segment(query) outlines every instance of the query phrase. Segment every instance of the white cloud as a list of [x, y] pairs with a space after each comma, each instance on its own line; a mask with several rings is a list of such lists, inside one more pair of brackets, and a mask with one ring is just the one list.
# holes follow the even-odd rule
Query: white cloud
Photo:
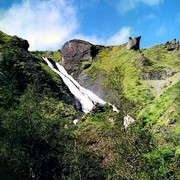
[[141, 4], [146, 4], [144, 5], [152, 6], [160, 4], [160, 3], [164, 1], [162, 0], [120, 0], [120, 2], [118, 4], [118, 9], [121, 14], [123, 14], [127, 13], [127, 12], [132, 10], [136, 8]]
[[77, 34], [73, 36], [72, 35], [71, 39], [79, 39], [87, 41], [93, 44], [104, 44], [104, 40], [100, 38], [98, 38], [95, 36], [94, 35], [90, 36], [85, 35], [81, 34]]
[[111, 36], [106, 39], [104, 38], [98, 38], [95, 36], [86, 36], [82, 34], [78, 34], [70, 38], [73, 39], [81, 39], [89, 42], [93, 44], [104, 45], [117, 45], [122, 44], [128, 41], [129, 35], [130, 37], [131, 28], [127, 26], [126, 26], [124, 27], [123, 27], [117, 32]]
[[74, 39], [82, 39], [92, 43], [93, 44], [97, 44], [112, 45], [121, 44], [127, 41], [131, 31], [130, 27], [122, 27], [120, 30], [110, 37], [98, 37], [94, 35], [85, 35], [80, 32], [79, 34], [76, 34], [79, 26], [76, 14], [75, 8], [69, 3], [67, 3], [67, 0], [23, 0], [21, 4], [15, 5], [4, 11], [0, 10], [0, 29], [6, 33], [10, 35], [17, 35], [22, 38], [27, 39], [30, 45], [30, 50], [56, 50], [60, 48], [67, 40]]
[[128, 42], [128, 38], [130, 35], [131, 28], [129, 27], [122, 27], [119, 31], [107, 40], [106, 44], [111, 45], [115, 45], [125, 43], [127, 40]]
[[62, 45], [67, 38], [74, 33], [77, 28], [76, 13], [74, 8], [69, 4], [68, 4], [66, 0], [48, 0], [44, 1], [40, 0], [24, 0], [21, 4], [12, 6], [8, 10], [0, 12], [0, 29], [8, 34], [13, 35], [17, 35], [25, 39], [27, 39], [30, 44], [30, 50], [43, 50], [51, 48], [52, 49], [58, 49], [60, 45]]

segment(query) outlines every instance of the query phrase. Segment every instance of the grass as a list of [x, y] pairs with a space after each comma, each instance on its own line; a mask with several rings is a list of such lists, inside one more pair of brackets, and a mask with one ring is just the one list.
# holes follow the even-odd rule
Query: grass
[[[100, 87], [107, 92], [106, 99], [113, 103], [117, 104], [119, 100], [123, 97], [129, 101], [139, 106], [139, 110], [142, 109], [156, 98], [166, 90], [175, 84], [179, 81], [179, 73], [177, 73], [179, 68], [180, 50], [176, 51], [168, 51], [164, 45], [157, 45], [147, 49], [142, 49], [141, 54], [142, 52], [147, 59], [148, 57], [148, 64], [143, 66], [139, 58], [140, 52], [132, 50], [131, 51], [127, 50], [125, 46], [121, 45], [122, 46], [113, 46], [109, 49], [101, 49], [101, 50], [96, 58], [88, 69], [84, 70], [82, 74], [87, 74], [91, 79], [91, 83], [96, 80], [97, 76], [97, 72], [102, 74], [104, 78], [99, 86]], [[142, 75], [146, 73], [152, 74], [152, 79], [141, 79]], [[138, 110], [136, 108], [135, 107], [134, 111]], [[161, 79], [155, 79], [159, 77]]]
[[87, 74], [91, 77], [92, 81], [96, 79], [97, 75], [95, 74], [98, 72], [102, 73], [102, 74], [104, 78], [101, 85], [104, 90], [109, 92], [108, 93], [106, 97], [108, 101], [109, 100], [111, 101], [110, 102], [117, 105], [118, 102], [117, 102], [122, 96], [123, 93], [124, 98], [128, 100], [137, 104], [146, 104], [150, 102], [153, 98], [152, 90], [146, 83], [139, 79], [141, 71], [139, 67], [139, 62], [136, 57], [136, 54], [140, 53], [137, 51], [130, 51], [125, 48], [127, 47], [121, 46], [113, 46], [110, 51], [105, 49], [101, 50], [96, 59], [92, 64], [90, 68], [89, 68], [85, 71], [83, 73]]
[[144, 122], [145, 124], [145, 129], [149, 129], [155, 136], [155, 137], [161, 141], [165, 140], [163, 143], [164, 144], [168, 143], [165, 139], [168, 138], [176, 139], [180, 134], [180, 116], [179, 118], [180, 112], [179, 106], [180, 98], [179, 90], [180, 86], [180, 82], [171, 87], [162, 94], [157, 98], [150, 104], [141, 111], [137, 117], [139, 120]]
[[12, 37], [6, 34], [1, 31], [0, 32], [0, 44], [4, 44], [9, 41]]
[[36, 57], [38, 58], [45, 57], [49, 58], [56, 62], [60, 62], [61, 60], [61, 53], [58, 51], [32, 51], [31, 53]]
[[174, 70], [178, 70], [180, 67], [180, 60], [179, 62], [180, 56], [180, 50], [174, 51], [170, 51], [166, 50], [165, 46], [163, 45], [157, 45], [155, 46], [154, 46], [143, 51], [143, 52], [145, 56], [150, 58], [155, 64], [157, 67], [157, 64], [160, 68], [160, 66], [164, 68], [164, 67], [168, 67], [174, 69]]
[[[102, 158], [99, 164], [106, 169], [113, 170], [114, 174], [118, 174], [117, 169], [123, 177], [128, 178], [137, 166], [137, 171], [143, 157], [148, 162], [142, 167], [149, 171], [148, 173], [153, 175], [148, 179], [153, 179], [154, 176], [158, 179], [169, 179], [170, 170], [174, 170], [178, 164], [180, 153], [179, 139], [180, 135], [180, 111], [179, 107], [180, 97], [179, 91], [180, 87], [179, 65], [180, 51], [167, 51], [164, 45], [159, 45], [139, 51], [128, 51], [124, 45], [120, 46], [115, 46], [107, 48], [102, 48], [97, 56], [93, 61], [91, 66], [84, 70], [81, 75], [86, 74], [91, 78], [89, 82], [93, 87], [93, 82], [98, 78], [97, 74], [101, 73], [99, 85], [106, 93], [106, 100], [113, 104], [115, 103], [120, 110], [120, 114], [112, 112], [105, 104], [103, 112], [95, 111], [86, 115], [81, 114], [76, 112], [72, 106], [64, 103], [65, 100], [71, 100], [70, 93], [60, 77], [49, 68], [43, 61], [41, 57], [44, 56], [52, 59], [58, 63], [61, 58], [60, 52], [38, 51], [30, 52], [35, 58], [31, 60], [31, 55], [27, 52], [17, 49], [11, 52], [11, 47], [7, 45], [7, 62], [13, 58], [13, 63], [18, 64], [23, 69], [23, 73], [29, 73], [28, 79], [32, 73], [32, 81], [26, 83], [33, 84], [34, 90], [38, 87], [49, 93], [44, 99], [44, 101], [38, 100], [38, 108], [33, 100], [40, 96], [35, 97], [34, 91], [22, 91], [22, 96], [27, 98], [22, 101], [24, 110], [30, 113], [31, 106], [27, 106], [27, 102], [33, 103], [34, 113], [31, 117], [42, 112], [45, 122], [40, 129], [44, 138], [44, 131], [50, 140], [55, 141], [54, 137], [49, 136], [48, 131], [53, 134], [55, 125], [58, 128], [61, 121], [62, 128], [56, 132], [69, 131], [63, 127], [67, 123], [70, 132], [72, 125], [74, 128], [71, 135], [75, 140], [75, 145], [71, 146], [76, 148], [76, 142], [87, 150], [82, 153], [93, 152], [89, 155], [95, 154], [100, 152]], [[125, 129], [123, 126], [123, 117], [128, 114], [134, 118], [135, 122]], [[0, 31], [0, 42], [3, 41], [0, 48], [2, 48], [6, 42], [11, 43], [11, 37], [5, 34]], [[160, 75], [164, 78], [152, 78], [142, 79], [143, 73], [151, 73], [156, 75]], [[141, 51], [147, 59], [148, 63], [144, 65], [141, 61]], [[80, 119], [79, 123], [75, 127], [71, 122], [76, 118]], [[84, 163], [90, 159], [86, 155], [80, 163]], [[16, 57], [18, 51], [22, 52], [22, 58]], [[126, 177], [123, 175], [129, 170], [129, 166], [132, 169]], [[86, 66], [90, 62], [84, 61], [81, 65]], [[96, 158], [88, 162], [94, 165]], [[67, 159], [72, 158], [73, 153], [70, 153]], [[140, 160], [136, 159], [139, 152]], [[60, 137], [57, 142], [62, 142]], [[77, 150], [74, 154], [77, 158]], [[37, 66], [37, 69], [30, 68]], [[169, 76], [167, 71], [171, 71]], [[34, 84], [34, 79], [38, 80]], [[41, 107], [41, 111], [36, 110]], [[39, 123], [36, 119], [34, 123]], [[83, 156], [80, 152], [79, 157]], [[78, 161], [76, 157], [74, 161]], [[82, 172], [86, 169], [82, 168]], [[68, 164], [68, 171], [70, 166]], [[69, 160], [71, 165], [72, 161]]]

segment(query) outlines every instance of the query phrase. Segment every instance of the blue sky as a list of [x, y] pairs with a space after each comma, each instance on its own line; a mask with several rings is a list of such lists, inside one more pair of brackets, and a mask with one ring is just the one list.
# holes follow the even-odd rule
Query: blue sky
[[71, 39], [83, 39], [95, 44], [110, 45], [118, 45], [127, 42], [129, 36], [142, 36], [141, 43], [141, 47], [149, 47], [158, 44], [164, 43], [169, 40], [176, 38], [180, 40], [180, 0], [100, 0], [0, 0], [0, 29], [10, 35], [17, 35], [29, 41], [30, 45], [30, 50], [55, 50], [60, 49], [65, 42]]

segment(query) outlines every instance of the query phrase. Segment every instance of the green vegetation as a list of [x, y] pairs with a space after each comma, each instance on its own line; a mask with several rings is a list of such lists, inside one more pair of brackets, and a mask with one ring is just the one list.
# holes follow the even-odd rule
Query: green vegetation
[[58, 51], [33, 51], [31, 52], [35, 57], [39, 58], [46, 57], [50, 59], [51, 59], [56, 62], [60, 62], [61, 60], [61, 53]]
[[[67, 179], [71, 180], [82, 179], [107, 179], [109, 180], [120, 179], [180, 179], [180, 118], [179, 70], [180, 50], [174, 51], [168, 51], [163, 44], [139, 51], [128, 51], [124, 45], [102, 48], [90, 67], [85, 68], [82, 73], [88, 75], [92, 84], [96, 80], [98, 72], [102, 74], [101, 88], [106, 92], [106, 99], [115, 104], [121, 112], [116, 114], [108, 104], [94, 108], [91, 113], [85, 115], [80, 113], [73, 107], [75, 101], [71, 94], [58, 75], [53, 72], [43, 61], [41, 57], [44, 56], [48, 57], [55, 61], [59, 61], [62, 58], [59, 52], [38, 51], [32, 52], [27, 52], [27, 42], [19, 38], [9, 36], [0, 31], [0, 179]], [[128, 114], [136, 120], [125, 129], [123, 123], [123, 119]], [[76, 126], [72, 123], [76, 118], [80, 121]], [[88, 64], [88, 62], [84, 62], [84, 66]]]
[[[141, 52], [135, 51], [128, 51], [124, 45], [120, 46], [111, 47], [111, 49], [102, 49], [91, 66], [91, 67], [85, 70], [82, 74], [87, 74], [91, 79], [91, 85], [96, 80], [97, 72], [103, 74], [104, 78], [99, 86], [107, 92], [106, 99], [115, 104], [120, 110], [119, 119], [121, 122], [125, 115], [129, 114], [133, 117], [140, 123], [142, 123], [142, 127], [141, 131], [145, 132], [145, 131], [149, 132], [151, 137], [147, 143], [152, 144], [148, 148], [148, 153], [143, 154], [146, 169], [144, 174], [139, 176], [140, 179], [144, 177], [152, 179], [161, 179], [168, 178], [173, 179], [179, 177], [179, 156], [177, 155], [179, 151], [180, 131], [180, 113], [179, 104], [180, 100], [179, 89], [179, 83], [180, 77], [179, 73], [180, 61], [180, 51], [168, 51], [164, 45], [159, 45], [146, 49], [142, 49]], [[137, 173], [133, 178], [138, 177]]]
[[128, 112], [130, 114], [137, 114], [138, 109], [152, 101], [154, 98], [153, 89], [146, 83], [141, 79], [141, 68], [140, 61], [136, 55], [141, 53], [127, 50], [125, 46], [115, 46], [108, 50], [102, 50], [99, 54], [96, 60], [89, 69], [84, 72], [90, 76], [93, 81], [96, 76], [97, 71], [102, 73], [105, 78], [102, 83], [102, 88], [108, 92], [107, 100], [114, 104], [120, 109], [124, 105], [124, 113], [127, 114], [127, 110], [128, 103], [130, 110], [132, 106], [134, 112]]
[[180, 157], [178, 153], [179, 144], [180, 136], [180, 112], [179, 105], [180, 99], [179, 93], [180, 83], [178, 83], [170, 88], [159, 97], [153, 101], [153, 102], [140, 112], [138, 119], [144, 123], [144, 130], [150, 131], [153, 136], [151, 141], [154, 147], [151, 148], [151, 152], [147, 153], [145, 157], [147, 160], [147, 169], [152, 172], [151, 177], [158, 177], [163, 179], [163, 177], [171, 177], [172, 179], [179, 176], [179, 165]]

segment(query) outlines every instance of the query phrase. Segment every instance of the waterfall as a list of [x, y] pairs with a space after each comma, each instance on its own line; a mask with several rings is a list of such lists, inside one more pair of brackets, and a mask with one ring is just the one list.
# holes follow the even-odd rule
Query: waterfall
[[[81, 103], [82, 109], [83, 112], [86, 113], [90, 112], [93, 108], [95, 104], [105, 104], [107, 103], [92, 92], [90, 90], [86, 89], [80, 85], [77, 81], [70, 76], [64, 68], [63, 66], [56, 62], [55, 64], [56, 66], [55, 68], [54, 66], [47, 58], [43, 57], [43, 58], [50, 68], [60, 76], [69, 89], [70, 91], [79, 101]], [[109, 103], [107, 104], [109, 104], [112, 106], [114, 111], [119, 112], [119, 110], [114, 106]]]

